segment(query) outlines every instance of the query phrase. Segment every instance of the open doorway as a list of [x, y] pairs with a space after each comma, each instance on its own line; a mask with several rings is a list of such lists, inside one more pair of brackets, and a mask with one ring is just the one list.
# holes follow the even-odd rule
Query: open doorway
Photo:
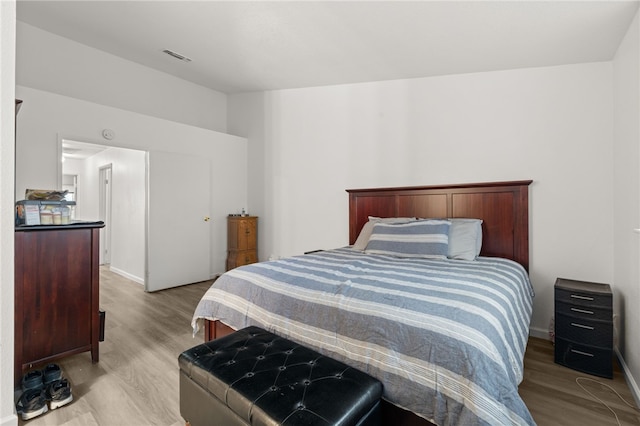
[[[211, 178], [210, 159], [197, 156], [172, 152], [154, 151], [148, 152], [130, 149], [95, 145], [70, 140], [76, 156], [85, 149], [95, 150], [85, 158], [64, 159], [61, 175], [76, 175], [76, 216], [77, 220], [104, 221], [100, 250], [101, 263], [108, 264], [110, 270], [144, 285], [146, 291], [156, 291], [175, 286], [211, 279], [211, 251], [210, 190]], [[67, 141], [62, 140], [63, 158]]]
[[105, 222], [105, 227], [101, 229], [100, 242], [100, 263], [109, 265], [110, 270], [144, 285], [145, 266], [146, 151], [93, 144], [74, 140], [61, 139], [61, 148], [63, 161], [61, 166], [63, 184], [68, 183], [76, 202], [75, 219], [92, 221], [101, 220]]
[[[65, 198], [68, 201], [75, 201], [77, 206], [79, 202], [78, 181], [86, 178], [85, 167], [85, 160], [107, 149], [109, 147], [100, 145], [75, 141], [64, 138], [61, 142], [61, 149], [62, 153], [61, 158], [61, 189], [67, 191]], [[78, 219], [76, 212], [76, 206], [72, 206], [70, 216], [72, 220]]]

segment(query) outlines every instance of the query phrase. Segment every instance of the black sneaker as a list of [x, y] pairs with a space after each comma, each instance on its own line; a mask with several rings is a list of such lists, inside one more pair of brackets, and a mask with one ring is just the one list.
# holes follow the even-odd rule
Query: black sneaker
[[71, 388], [68, 382], [68, 380], [63, 378], [54, 382], [47, 386], [46, 391], [46, 398], [49, 402], [49, 408], [52, 410], [65, 405], [69, 403], [73, 400], [73, 396], [71, 392]]
[[49, 364], [42, 370], [43, 374], [43, 382], [45, 387], [54, 382], [58, 380], [62, 379], [62, 373], [60, 367], [56, 364]]
[[46, 413], [48, 409], [44, 392], [40, 389], [29, 389], [22, 394], [16, 405], [16, 410], [21, 416], [23, 420], [29, 420], [42, 414]]
[[44, 388], [43, 375], [42, 371], [38, 370], [34, 370], [25, 374], [22, 378], [22, 390], [25, 391], [34, 389], [35, 390], [41, 390]]

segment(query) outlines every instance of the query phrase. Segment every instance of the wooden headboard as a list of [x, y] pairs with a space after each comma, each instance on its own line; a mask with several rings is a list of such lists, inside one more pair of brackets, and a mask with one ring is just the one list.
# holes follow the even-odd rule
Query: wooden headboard
[[519, 181], [462, 184], [446, 185], [363, 189], [349, 189], [349, 243], [353, 244], [369, 216], [386, 217], [453, 218], [482, 218], [483, 241], [481, 255], [503, 257], [517, 261], [528, 270], [529, 264], [529, 249], [528, 188], [532, 180]]

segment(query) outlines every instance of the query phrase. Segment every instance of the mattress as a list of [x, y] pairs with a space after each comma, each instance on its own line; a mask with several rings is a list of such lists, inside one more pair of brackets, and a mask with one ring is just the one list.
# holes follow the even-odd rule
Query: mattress
[[348, 247], [248, 265], [228, 271], [217, 279], [199, 302], [191, 322], [195, 333], [202, 319], [217, 320], [235, 329], [256, 325], [360, 369], [379, 379], [384, 385], [383, 398], [436, 424], [513, 425], [535, 424], [526, 406], [518, 394], [518, 385], [523, 379], [523, 361], [532, 309], [533, 291], [526, 271], [517, 263], [506, 259], [481, 257], [474, 261], [397, 258], [392, 256], [366, 254]]

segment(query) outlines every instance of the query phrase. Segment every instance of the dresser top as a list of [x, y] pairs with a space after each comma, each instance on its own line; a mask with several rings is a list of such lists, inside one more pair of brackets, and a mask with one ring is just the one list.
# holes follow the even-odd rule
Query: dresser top
[[105, 223], [102, 221], [86, 221], [74, 220], [68, 224], [60, 225], [21, 225], [15, 226], [15, 232], [34, 232], [39, 231], [62, 230], [82, 229], [87, 228], [101, 228], [105, 227]]
[[589, 282], [562, 278], [557, 278], [555, 285], [556, 288], [578, 291], [584, 291], [594, 293], [611, 294], [611, 288], [609, 284]]

